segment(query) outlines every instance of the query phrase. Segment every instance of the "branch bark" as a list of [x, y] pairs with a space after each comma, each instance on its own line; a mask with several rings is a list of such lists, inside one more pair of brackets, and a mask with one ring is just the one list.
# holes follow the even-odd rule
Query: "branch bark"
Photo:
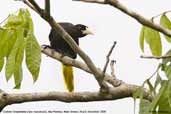
[[170, 31], [167, 29], [166, 29], [159, 25], [152, 22], [151, 20], [147, 19], [141, 15], [134, 11], [128, 8], [121, 3], [117, 0], [72, 0], [75, 1], [79, 1], [91, 3], [106, 4], [108, 4], [118, 9], [124, 13], [128, 15], [136, 20], [143, 25], [147, 26], [160, 32], [163, 33], [163, 34], [168, 36], [171, 37], [171, 31]]
[[110, 60], [110, 55], [112, 54], [113, 50], [116, 45], [116, 41], [115, 41], [109, 51], [106, 57], [106, 61], [105, 65], [103, 69], [103, 74], [105, 74], [106, 70]]
[[50, 0], [45, 0], [45, 10], [47, 13], [49, 17], [50, 15]]
[[[99, 92], [77, 92], [73, 93], [63, 92], [57, 92], [53, 91], [49, 92], [45, 92], [27, 93], [14, 93], [10, 94], [3, 92], [0, 93], [0, 106], [1, 110], [6, 106], [8, 105], [20, 103], [36, 101], [49, 101], [53, 100], [54, 101], [71, 102], [84, 102], [101, 101], [114, 100], [123, 98], [132, 97], [134, 92], [139, 88], [139, 86], [128, 84], [125, 83], [120, 86], [116, 88], [109, 88], [109, 93], [107, 94], [103, 94], [98, 91]], [[144, 90], [144, 99], [146, 99], [150, 101], [152, 100], [152, 96], [150, 95], [148, 91]]]

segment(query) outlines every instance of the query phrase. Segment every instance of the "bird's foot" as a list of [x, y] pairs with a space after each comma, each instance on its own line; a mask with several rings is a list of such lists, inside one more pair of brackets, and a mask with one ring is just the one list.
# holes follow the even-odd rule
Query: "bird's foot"
[[52, 47], [48, 45], [44, 44], [40, 46], [44, 49], [48, 48], [52, 49]]

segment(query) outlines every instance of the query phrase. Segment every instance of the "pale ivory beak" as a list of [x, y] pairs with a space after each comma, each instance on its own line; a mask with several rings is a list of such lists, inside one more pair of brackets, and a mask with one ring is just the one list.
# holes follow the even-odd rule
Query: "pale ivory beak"
[[94, 35], [93, 31], [92, 33], [91, 30], [89, 28], [85, 28], [87, 29], [83, 31], [82, 30], [83, 34], [88, 35]]

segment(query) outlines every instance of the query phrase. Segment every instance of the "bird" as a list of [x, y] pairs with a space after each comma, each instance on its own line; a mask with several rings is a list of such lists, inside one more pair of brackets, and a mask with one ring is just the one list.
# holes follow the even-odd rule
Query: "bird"
[[[50, 43], [50, 47], [64, 56], [67, 56], [73, 59], [76, 59], [77, 55], [69, 45], [62, 37], [59, 33], [55, 31], [56, 30], [52, 28], [50, 31], [49, 38]], [[87, 35], [93, 35], [93, 31], [92, 33], [89, 28], [85, 25], [81, 24], [77, 24], [75, 25], [71, 23], [67, 22], [61, 22], [59, 23], [58, 23], [72, 38], [76, 43], [78, 46], [79, 44], [79, 38], [81, 38]], [[72, 66], [66, 65], [62, 63], [62, 69], [64, 81], [66, 88], [69, 92], [73, 92], [74, 90], [74, 79], [73, 70]]]

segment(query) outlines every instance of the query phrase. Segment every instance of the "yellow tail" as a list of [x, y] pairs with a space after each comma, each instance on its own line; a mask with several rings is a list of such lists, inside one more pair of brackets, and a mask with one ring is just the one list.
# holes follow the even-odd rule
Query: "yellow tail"
[[69, 92], [73, 92], [74, 90], [74, 83], [73, 70], [72, 66], [69, 66], [62, 64], [63, 75], [66, 87]]

